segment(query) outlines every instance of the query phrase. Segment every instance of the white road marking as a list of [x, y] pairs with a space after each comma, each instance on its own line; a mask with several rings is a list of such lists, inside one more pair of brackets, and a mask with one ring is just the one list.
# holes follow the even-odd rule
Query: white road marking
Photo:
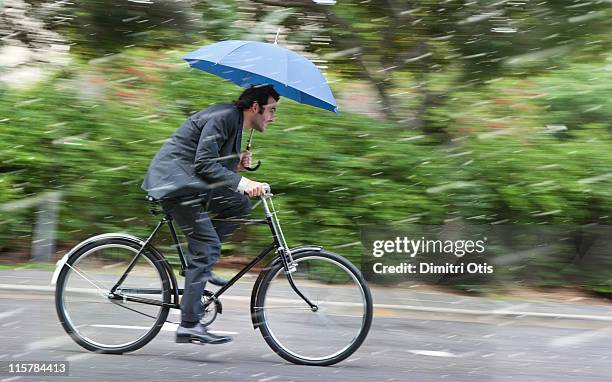
[[26, 308], [20, 308], [0, 313], [0, 320], [22, 313], [25, 309]]
[[25, 347], [26, 349], [31, 351], [34, 350], [46, 349], [55, 347], [59, 347], [61, 345], [72, 342], [72, 339], [68, 335], [64, 334], [59, 336], [51, 337], [29, 343]]
[[576, 346], [585, 343], [599, 340], [609, 335], [611, 327], [607, 327], [602, 329], [583, 332], [573, 335], [563, 336], [556, 338], [549, 342], [549, 347], [559, 347]]
[[410, 353], [418, 355], [432, 356], [437, 357], [460, 357], [457, 355], [449, 352], [443, 351], [439, 351], [419, 350], [409, 350]]
[[92, 357], [97, 354], [95, 353], [79, 353], [81, 354], [77, 354], [69, 356], [66, 357], [65, 360], [70, 362], [71, 361], [78, 361], [91, 358]]
[[23, 378], [20, 376], [16, 376], [7, 378], [1, 380], [0, 382], [8, 382], [17, 380]]
[[266, 382], [274, 380], [279, 378], [279, 376], [270, 376], [272, 377], [263, 378], [258, 380], [258, 382]]

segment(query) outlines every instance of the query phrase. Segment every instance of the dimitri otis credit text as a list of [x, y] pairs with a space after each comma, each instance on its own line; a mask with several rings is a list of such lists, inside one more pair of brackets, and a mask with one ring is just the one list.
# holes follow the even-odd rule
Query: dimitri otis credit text
[[[404, 254], [411, 258], [423, 254], [430, 254], [453, 255], [460, 259], [467, 254], [475, 254], [482, 255], [485, 250], [486, 237], [480, 240], [430, 240], [423, 237], [415, 240], [404, 237], [397, 237], [393, 240], [376, 240], [372, 242], [372, 256], [379, 258], [387, 254]], [[444, 274], [481, 273], [493, 273], [493, 267], [487, 263], [467, 262], [456, 263], [452, 262], [441, 263], [426, 262], [419, 258], [417, 264], [404, 262], [393, 265], [378, 263], [373, 264], [373, 271], [378, 274], [383, 273], [423, 274], [432, 273]], [[435, 260], [429, 256], [428, 260]]]

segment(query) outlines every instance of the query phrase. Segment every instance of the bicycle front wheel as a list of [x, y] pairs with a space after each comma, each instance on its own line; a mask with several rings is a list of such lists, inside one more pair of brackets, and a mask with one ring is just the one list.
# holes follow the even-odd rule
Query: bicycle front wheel
[[[267, 270], [257, 295], [255, 310], [262, 335], [270, 347], [285, 360], [298, 364], [325, 366], [334, 364], [345, 359], [355, 352], [366, 338], [371, 325], [373, 312], [372, 299], [368, 286], [360, 273], [349, 261], [338, 255], [323, 251], [298, 254], [293, 256], [297, 269], [291, 273], [289, 278], [280, 262]], [[309, 306], [297, 291], [312, 303], [314, 307]]]
[[[169, 308], [161, 305], [170, 302], [170, 289], [168, 276], [159, 258], [149, 250], [145, 250], [136, 258], [141, 245], [124, 238], [99, 239], [87, 245], [71, 256], [59, 274], [56, 289], [56, 308], [61, 324], [69, 335], [81, 346], [94, 352], [120, 354], [138, 349], [153, 339], [160, 330], [167, 317]], [[116, 299], [110, 293], [111, 289], [120, 279], [134, 258], [135, 264], [115, 293]], [[126, 299], [131, 297], [141, 299], [150, 303], [133, 302]]]

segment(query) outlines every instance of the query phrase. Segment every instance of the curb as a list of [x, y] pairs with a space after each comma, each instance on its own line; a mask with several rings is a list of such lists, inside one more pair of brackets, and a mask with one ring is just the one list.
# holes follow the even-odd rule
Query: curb
[[561, 319], [598, 321], [605, 322], [612, 322], [612, 317], [607, 316], [575, 314], [553, 313], [534, 312], [522, 311], [515, 311], [503, 309], [485, 310], [476, 310], [451, 308], [429, 307], [406, 305], [374, 304], [374, 308], [407, 310], [412, 311], [468, 315], [471, 316], [495, 316], [519, 318], [525, 317], [534, 318]]

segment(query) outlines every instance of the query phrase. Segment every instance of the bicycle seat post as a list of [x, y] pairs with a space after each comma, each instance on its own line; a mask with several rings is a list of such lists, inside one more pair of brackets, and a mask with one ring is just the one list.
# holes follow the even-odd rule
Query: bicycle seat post
[[180, 244], [179, 238], [173, 223], [173, 219], [171, 215], [165, 211], [162, 205], [161, 206], [161, 201], [149, 195], [145, 198], [151, 203], [150, 212], [154, 217], [160, 214], [164, 214], [159, 223], [157, 229], [156, 227], [155, 233], [163, 224], [168, 224], [172, 238], [175, 244], [181, 265], [181, 269], [180, 273], [183, 277], [187, 266], [184, 254]]

